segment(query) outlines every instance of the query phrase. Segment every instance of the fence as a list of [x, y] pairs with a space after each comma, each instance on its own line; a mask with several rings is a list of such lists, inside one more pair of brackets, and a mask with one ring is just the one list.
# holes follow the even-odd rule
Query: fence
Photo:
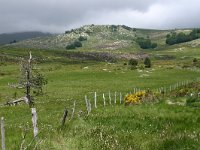
[[[123, 97], [128, 94], [131, 93], [135, 93], [143, 90], [139, 88], [133, 88], [133, 92], [123, 92], [125, 93], [114, 91], [116, 92], [107, 91], [109, 92], [101, 93], [93, 92], [87, 95], [85, 95], [85, 97], [83, 101], [78, 101], [77, 103], [76, 99], [71, 106], [69, 107], [71, 108], [66, 108], [65, 107], [63, 116], [61, 119], [61, 126], [64, 126], [67, 118], [68, 118], [69, 121], [74, 119], [75, 114], [75, 110], [77, 113], [78, 109], [76, 109], [77, 104], [78, 105], [83, 105], [84, 102], [85, 104], [87, 113], [85, 114], [90, 115], [91, 111], [100, 107], [113, 106], [119, 105], [123, 104]], [[183, 86], [186, 86], [191, 83], [195, 81], [200, 82], [200, 78], [196, 78], [198, 79], [187, 81], [179, 82], [175, 84], [166, 87], [162, 87], [152, 90], [161, 93], [167, 93], [177, 89]], [[30, 114], [24, 117], [31, 118], [32, 118], [33, 131], [33, 135], [34, 135], [33, 139], [35, 139], [37, 136], [39, 132], [39, 130], [37, 126], [37, 115], [36, 110], [35, 108], [31, 108], [31, 115]], [[1, 140], [2, 150], [5, 150], [5, 120], [3, 116], [1, 119]], [[82, 112], [81, 109], [78, 113], [78, 117], [80, 117]], [[22, 149], [24, 141], [22, 141], [21, 148], [19, 149]], [[57, 112], [61, 113], [61, 111], [55, 111], [53, 112]]]

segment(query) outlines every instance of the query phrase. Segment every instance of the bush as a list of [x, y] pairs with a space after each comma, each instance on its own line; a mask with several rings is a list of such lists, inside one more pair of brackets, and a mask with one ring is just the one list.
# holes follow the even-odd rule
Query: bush
[[193, 66], [200, 68], [200, 61], [196, 58], [194, 58], [193, 61]]
[[69, 45], [66, 46], [66, 49], [75, 49], [77, 47], [82, 47], [82, 43], [79, 41], [74, 41], [74, 42], [69, 44]]
[[113, 32], [117, 31], [118, 27], [119, 26], [114, 25], [110, 25], [112, 26], [110, 27], [112, 32]]
[[187, 97], [186, 104], [188, 106], [200, 107], [200, 98], [196, 97], [189, 97], [188, 99]]
[[136, 42], [139, 44], [140, 48], [145, 49], [151, 49], [152, 48], [153, 49], [157, 47], [157, 43], [152, 43], [150, 39], [149, 38], [145, 39], [140, 37], [141, 38], [137, 38]]
[[79, 41], [74, 41], [74, 46], [77, 47], [82, 47], [82, 43]]
[[124, 101], [125, 99], [125, 103], [126, 105], [129, 104], [127, 105], [132, 104], [140, 104], [145, 96], [146, 92], [144, 91], [140, 91], [142, 92], [138, 92], [134, 94], [129, 94], [125, 96]]
[[151, 46], [152, 50], [153, 49], [157, 47], [157, 43], [152, 43]]
[[75, 43], [72, 43], [68, 45], [67, 44], [66, 49], [75, 49], [76, 48], [74, 44]]
[[137, 66], [138, 64], [138, 60], [131, 58], [133, 59], [130, 59], [128, 64], [133, 66]]
[[87, 37], [81, 36], [77, 39], [80, 41], [86, 41], [87, 39]]
[[144, 64], [146, 68], [151, 68], [151, 61], [149, 57], [146, 57], [144, 61]]
[[138, 64], [138, 60], [132, 58], [132, 59], [129, 60], [128, 65], [129, 65], [131, 70], [136, 69], [136, 67]]

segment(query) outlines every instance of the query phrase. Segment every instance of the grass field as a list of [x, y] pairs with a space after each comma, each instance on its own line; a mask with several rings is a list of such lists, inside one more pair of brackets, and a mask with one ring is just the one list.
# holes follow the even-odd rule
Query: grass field
[[[44, 86], [44, 95], [35, 97], [35, 105], [38, 115], [38, 122], [39, 134], [36, 140], [31, 143], [33, 136], [30, 108], [25, 103], [17, 106], [0, 106], [0, 116], [5, 117], [6, 143], [6, 150], [20, 149], [23, 139], [23, 135], [27, 134], [23, 146], [29, 149], [52, 149], [61, 150], [70, 149], [74, 150], [79, 149], [106, 149], [121, 150], [125, 149], [134, 150], [168, 150], [187, 149], [196, 150], [200, 149], [200, 126], [199, 108], [182, 105], [169, 105], [166, 100], [178, 101], [181, 99], [186, 99], [186, 97], [173, 97], [169, 94], [153, 102], [136, 105], [126, 106], [124, 104], [119, 105], [119, 91], [124, 96], [135, 88], [143, 90], [149, 89], [153, 91], [161, 87], [168, 87], [178, 82], [187, 81], [192, 81], [200, 77], [198, 68], [183, 68], [184, 65], [192, 65], [193, 58], [198, 58], [200, 53], [199, 48], [195, 48], [178, 46], [169, 46], [160, 50], [142, 51], [149, 55], [152, 61], [153, 67], [148, 69], [142, 69], [130, 70], [128, 66], [123, 64], [129, 60], [118, 60], [112, 63], [103, 61], [72, 59], [66, 57], [66, 51], [60, 50], [41, 50], [33, 49], [32, 54], [36, 61], [36, 66], [40, 71], [48, 80], [48, 84]], [[28, 49], [6, 48], [0, 48], [1, 59], [0, 72], [0, 103], [2, 104], [14, 98], [24, 96], [24, 90], [9, 87], [7, 83], [16, 83], [20, 74], [19, 67], [20, 57], [27, 58], [27, 54]], [[92, 105], [92, 111], [88, 117], [84, 97], [86, 94], [90, 100]], [[61, 121], [65, 107], [69, 112], [65, 126], [61, 128]], [[113, 104], [114, 94], [117, 91], [117, 104], [109, 106], [108, 94], [110, 90]], [[75, 119], [69, 120], [72, 110], [74, 100], [76, 100]], [[97, 92], [97, 108], [94, 110], [94, 92]], [[106, 101], [106, 107], [103, 107], [103, 103], [102, 94], [105, 93]], [[116, 52], [123, 52], [129, 54], [131, 49], [119, 50]], [[140, 60], [139, 64], [142, 64], [144, 60]]]

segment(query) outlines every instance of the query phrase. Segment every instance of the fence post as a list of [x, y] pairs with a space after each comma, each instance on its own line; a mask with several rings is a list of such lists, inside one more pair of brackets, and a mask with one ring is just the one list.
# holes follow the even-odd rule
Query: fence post
[[106, 105], [105, 98], [105, 96], [103, 92], [103, 97], [104, 107]]
[[2, 150], [5, 150], [5, 128], [4, 121], [4, 117], [1, 117], [1, 130], [2, 144]]
[[115, 91], [114, 102], [115, 106], [116, 104], [116, 99], [117, 93]]
[[66, 108], [65, 108], [62, 120], [62, 126], [64, 126], [68, 112]]
[[122, 95], [120, 91], [120, 105], [122, 101]]
[[89, 112], [90, 113], [92, 109], [91, 104], [89, 98], [88, 100]]
[[38, 133], [37, 122], [37, 115], [36, 108], [31, 108], [32, 114], [32, 120], [34, 131], [33, 129], [34, 137], [35, 138], [36, 137]]
[[86, 94], [85, 96], [85, 97], [86, 106], [87, 110], [89, 116], [89, 106]]
[[72, 110], [71, 119], [73, 119], [75, 111], [75, 108], [76, 102], [75, 100], [73, 106]]
[[109, 102], [111, 106], [111, 94], [109, 90]]
[[96, 104], [97, 96], [96, 92], [95, 91], [94, 100], [95, 108], [97, 108], [97, 102]]

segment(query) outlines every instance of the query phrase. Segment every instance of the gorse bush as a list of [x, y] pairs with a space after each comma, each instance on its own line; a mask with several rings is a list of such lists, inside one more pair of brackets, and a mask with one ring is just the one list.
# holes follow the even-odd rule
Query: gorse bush
[[144, 91], [139, 91], [141, 92], [137, 92], [134, 94], [129, 94], [125, 96], [124, 101], [125, 99], [125, 104], [139, 104], [143, 101], [142, 100], [145, 96], [146, 92]]

